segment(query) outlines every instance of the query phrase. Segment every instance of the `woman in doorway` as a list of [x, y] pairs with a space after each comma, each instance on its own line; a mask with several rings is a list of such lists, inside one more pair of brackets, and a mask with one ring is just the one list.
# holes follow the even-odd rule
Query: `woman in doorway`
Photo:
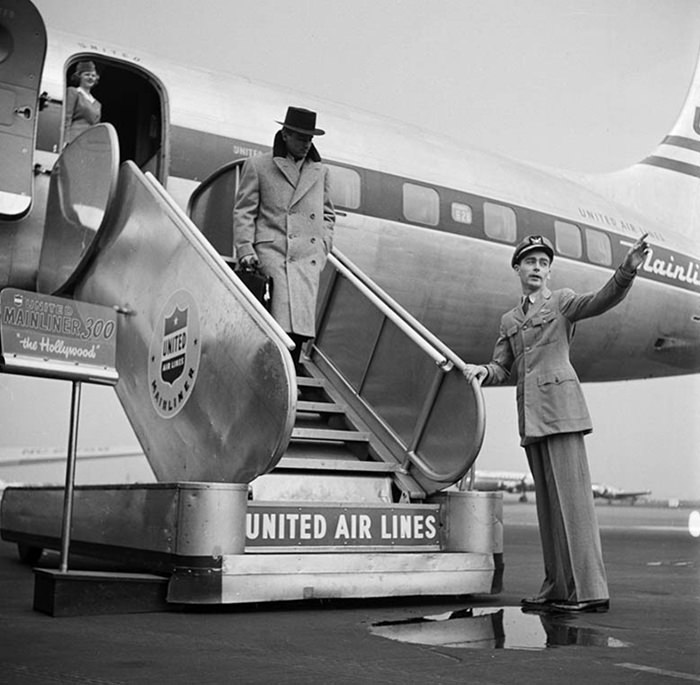
[[91, 93], [92, 88], [99, 82], [99, 75], [96, 70], [94, 62], [90, 61], [78, 62], [74, 73], [71, 77], [71, 86], [68, 87], [66, 96], [64, 125], [65, 135], [65, 144], [70, 143], [84, 131], [91, 126], [101, 122], [101, 104]]

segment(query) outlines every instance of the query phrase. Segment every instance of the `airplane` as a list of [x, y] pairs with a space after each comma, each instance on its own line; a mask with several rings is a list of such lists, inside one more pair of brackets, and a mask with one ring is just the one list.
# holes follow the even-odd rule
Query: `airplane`
[[604, 484], [592, 484], [594, 498], [601, 498], [607, 500], [610, 505], [615, 501], [627, 501], [633, 506], [640, 497], [651, 495], [651, 490], [639, 491], [628, 491], [612, 486]]
[[[654, 152], [628, 169], [601, 175], [551, 171], [470, 149], [402, 124], [309, 97], [304, 102], [322, 113], [328, 129], [339, 132], [324, 142], [324, 155], [334, 182], [334, 198], [338, 211], [336, 246], [466, 361], [488, 360], [500, 317], [517, 296], [508, 263], [514, 244], [534, 229], [550, 238], [556, 247], [555, 287], [562, 283], [582, 292], [601, 286], [635, 237], [648, 231], [652, 248], [629, 298], [597, 323], [579, 325], [572, 353], [574, 366], [584, 382], [660, 377], [696, 373], [700, 370], [700, 260], [695, 195], [700, 159], [696, 110], [700, 96], [700, 71], [696, 70], [691, 89], [674, 127]], [[63, 146], [62, 107], [67, 79], [77, 60], [93, 59], [103, 77], [93, 92], [103, 105], [104, 119], [118, 130], [121, 160], [132, 158], [141, 169], [151, 171], [183, 209], [209, 180], [213, 188], [228, 165], [268, 149], [279, 117], [291, 95], [229, 74], [194, 69], [81, 36], [51, 31], [45, 65], [35, 64], [37, 93], [26, 87], [17, 90], [13, 113], [0, 141], [6, 150], [0, 186], [0, 287], [37, 288], [49, 175]], [[232, 257], [231, 227], [225, 224], [205, 229], [205, 235], [221, 255]], [[215, 97], [207, 83], [218, 82]], [[4, 74], [12, 67], [11, 60], [4, 60]], [[219, 104], [207, 107], [213, 96]]]
[[[462, 480], [478, 455], [485, 419], [479, 390], [468, 386], [460, 371], [465, 362], [489, 359], [501, 315], [518, 297], [509, 263], [514, 247], [526, 234], [541, 233], [555, 245], [556, 286], [591, 292], [604, 284], [636, 238], [647, 233], [652, 247], [628, 299], [595, 323], [578, 325], [572, 360], [583, 382], [668, 377], [700, 371], [700, 253], [696, 196], [700, 173], [700, 67], [676, 124], [653, 154], [617, 174], [587, 175], [544, 169], [458, 145], [439, 136], [343, 106], [257, 84], [231, 74], [191, 68], [86, 37], [44, 29], [42, 18], [29, 0], [15, 0], [0, 16], [0, 297], [7, 293], [7, 312], [23, 298], [39, 307], [65, 307], [48, 298], [59, 296], [103, 308], [119, 319], [116, 391], [160, 485], [211, 483], [236, 486], [248, 514], [225, 518], [230, 527], [250, 517], [252, 536], [216, 527], [207, 530], [239, 545], [231, 554], [246, 557], [249, 542], [271, 552], [278, 543], [298, 553], [300, 544], [347, 551], [346, 541], [380, 551], [397, 539], [421, 546], [421, 571], [439, 562], [435, 550], [463, 553], [481, 574], [464, 585], [464, 566], [431, 590], [467, 594], [497, 589], [502, 548], [491, 493], [442, 492]], [[318, 306], [335, 307], [312, 345], [311, 363], [324, 378], [295, 378], [286, 335], [233, 277], [231, 210], [239, 170], [247, 157], [267, 151], [291, 98], [320, 113], [329, 136], [322, 146], [338, 217], [330, 265], [392, 319], [372, 335], [357, 334], [355, 327], [373, 319], [357, 301], [338, 298], [330, 275]], [[105, 507], [99, 489], [82, 491], [90, 513], [75, 530], [88, 536], [111, 530], [143, 538], [139, 523], [152, 520], [154, 498], [136, 496], [137, 489], [114, 489], [120, 505]], [[102, 104], [103, 120], [66, 146], [62, 112], [67, 83], [78, 61], [93, 60], [102, 78], [92, 92]], [[58, 492], [5, 489], [2, 522], [13, 539], [48, 540]], [[301, 410], [319, 411], [319, 403], [296, 395], [304, 380], [307, 398], [321, 382], [349, 403], [349, 414], [372, 430], [347, 431], [334, 418], [341, 404], [324, 402], [323, 411], [331, 414], [316, 458], [283, 451], [297, 438], [305, 447], [320, 431], [293, 424]], [[182, 324], [177, 312], [190, 313], [182, 389], [166, 394], [164, 370], [180, 373], [164, 354], [181, 353], [169, 336]], [[438, 545], [437, 508], [457, 517], [469, 507], [481, 507], [472, 529], [445, 525], [452, 538]], [[176, 558], [183, 574], [173, 587], [175, 601], [191, 601], [191, 575]], [[334, 508], [296, 505], [310, 493], [332, 493]], [[299, 572], [281, 584], [305, 598], [309, 584]], [[415, 574], [395, 592], [426, 592], [425, 575]], [[405, 355], [401, 334], [420, 345], [423, 367]], [[289, 541], [286, 521], [304, 520], [303, 539]], [[47, 529], [25, 531], [29, 509]], [[372, 439], [373, 464], [354, 448]], [[321, 468], [343, 472], [330, 489]], [[223, 601], [241, 601], [240, 596], [223, 584]], [[348, 444], [342, 460], [334, 459], [340, 439]], [[319, 556], [303, 557], [313, 575]], [[122, 516], [96, 527], [97, 516]], [[344, 513], [351, 495], [356, 513]], [[132, 517], [136, 526], [122, 526], [122, 517]], [[264, 509], [277, 500], [283, 512]], [[392, 381], [376, 380], [386, 369]], [[220, 570], [235, 575], [235, 563]], [[465, 419], [455, 409], [468, 406]]]
[[506, 471], [488, 471], [476, 469], [472, 487], [477, 490], [482, 491], [501, 491], [513, 494], [520, 493], [519, 502], [528, 502], [527, 493], [534, 491], [534, 482], [531, 473]]
[[[700, 158], [696, 117], [698, 73], [675, 126], [655, 151], [626, 170], [600, 175], [551, 171], [466, 148], [456, 148], [454, 142], [332, 103], [305, 98], [307, 106], [323, 113], [327, 128], [338, 133], [324, 142], [324, 154], [334, 181], [334, 199], [339, 211], [336, 245], [465, 360], [488, 360], [501, 313], [513, 305], [514, 289], [508, 262], [513, 247], [524, 234], [536, 230], [551, 239], [556, 248], [557, 282], [585, 292], [602, 284], [635, 238], [648, 231], [652, 248], [631, 296], [597, 325], [580, 325], [572, 359], [583, 381], [609, 381], [695, 373], [700, 369], [699, 256], [694, 196]], [[5, 166], [14, 170], [1, 191], [0, 286], [36, 288], [48, 175], [63, 145], [62, 106], [68, 75], [79, 59], [92, 59], [98, 66], [102, 79], [93, 92], [103, 105], [104, 120], [113, 123], [119, 134], [121, 159], [133, 159], [143, 170], [150, 170], [182, 207], [187, 207], [195, 188], [229, 162], [265, 151], [291, 95], [227, 74], [192, 69], [100, 42], [98, 38], [51, 32], [38, 102], [26, 91], [16, 103], [13, 126], [4, 132]], [[222, 255], [232, 256], [229, 225], [207, 236]], [[32, 156], [16, 140], [29, 140], [36, 125], [36, 144]], [[207, 106], [214, 96], [207, 84], [217, 81], [217, 106]]]
[[[530, 473], [505, 471], [486, 471], [477, 469], [472, 487], [477, 490], [484, 491], [501, 491], [513, 494], [520, 493], [519, 502], [528, 502], [527, 493], [535, 490], [534, 481]], [[632, 504], [636, 503], [637, 499], [651, 494], [651, 490], [639, 491], [630, 491], [604, 484], [593, 483], [592, 490], [594, 498], [606, 499], [610, 504], [614, 501], [628, 501]]]
[[[120, 445], [105, 445], [94, 447], [80, 447], [77, 451], [76, 483], [108, 483], [120, 480], [127, 482], [148, 482], [154, 479], [143, 451], [136, 446]], [[66, 448], [57, 446], [49, 447], [13, 447], [1, 446], [0, 451], [0, 491], [10, 485], [29, 483], [59, 485], [64, 483], [65, 479]]]
[[[597, 323], [578, 325], [571, 358], [582, 382], [653, 378], [697, 373], [700, 368], [700, 254], [695, 197], [700, 167], [698, 108], [700, 101], [700, 69], [696, 69], [691, 88], [675, 125], [655, 151], [626, 170], [600, 175], [549, 170], [471, 149], [403, 124], [304, 95], [305, 105], [322, 113], [327, 129], [338, 133], [324, 141], [324, 157], [333, 179], [333, 198], [338, 211], [335, 244], [346, 256], [464, 360], [488, 360], [501, 315], [517, 296], [508, 264], [515, 243], [534, 230], [550, 238], [556, 248], [554, 286], [565, 285], [582, 292], [601, 286], [636, 237], [647, 232], [652, 248], [630, 297]], [[93, 59], [103, 77], [93, 92], [103, 105], [103, 120], [112, 124], [118, 132], [120, 161], [133, 160], [141, 170], [151, 172], [180, 207], [188, 208], [196, 198], [216, 189], [250, 156], [269, 149], [279, 116], [289, 103], [290, 94], [226, 73], [194, 69], [83, 36], [51, 31], [45, 63], [41, 49], [31, 53], [32, 38], [1, 67], [10, 97], [3, 99], [11, 126], [0, 129], [4, 172], [0, 174], [0, 287], [35, 289], [47, 286], [38, 281], [50, 174], [63, 147], [63, 101], [69, 74], [79, 60]], [[200, 228], [218, 253], [233, 259], [231, 227], [225, 219]], [[17, 14], [32, 3], [17, 2]], [[216, 95], [207, 84], [217, 82]]]

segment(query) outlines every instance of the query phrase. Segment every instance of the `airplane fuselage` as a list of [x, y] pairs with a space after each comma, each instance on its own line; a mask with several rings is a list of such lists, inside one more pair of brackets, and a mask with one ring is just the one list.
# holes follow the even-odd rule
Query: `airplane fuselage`
[[153, 171], [183, 208], [197, 185], [224, 163], [269, 150], [279, 120], [290, 103], [316, 109], [328, 134], [316, 143], [334, 178], [338, 214], [334, 244], [466, 361], [483, 362], [489, 360], [501, 315], [518, 301], [519, 284], [509, 264], [514, 246], [525, 234], [546, 235], [557, 246], [551, 288], [570, 287], [582, 293], [600, 288], [611, 275], [632, 242], [643, 232], [649, 232], [652, 249], [627, 300], [598, 320], [579, 324], [572, 350], [573, 363], [584, 382], [680, 375], [700, 371], [700, 251], [693, 241], [591, 191], [568, 175], [550, 172], [470, 149], [404, 124], [252, 83], [242, 78], [181, 67], [77, 37], [49, 33], [49, 48], [41, 89], [48, 94], [48, 106], [39, 114], [33, 208], [25, 218], [0, 225], [0, 285], [34, 289], [43, 231], [49, 172], [62, 146], [62, 112], [67, 70], [78, 59], [95, 59], [103, 72], [102, 91], [94, 90], [112, 116], [121, 138], [129, 112], [129, 100], [109, 95], [110, 80], [117, 86], [136, 76], [146, 84], [138, 91], [151, 119], [141, 125], [151, 130], [146, 152], [137, 134], [126, 133], [133, 155], [141, 155], [140, 167]]

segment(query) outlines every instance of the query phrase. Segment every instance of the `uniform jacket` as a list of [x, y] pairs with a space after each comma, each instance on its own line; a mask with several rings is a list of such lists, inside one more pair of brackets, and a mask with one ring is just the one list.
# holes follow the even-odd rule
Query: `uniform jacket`
[[634, 277], [618, 268], [614, 275], [598, 292], [577, 295], [572, 289], [544, 290], [541, 298], [524, 314], [521, 304], [503, 315], [492, 361], [486, 365], [489, 372], [484, 385], [503, 383], [513, 375], [517, 385], [516, 390], [520, 436], [522, 445], [552, 434], [574, 432], [591, 432], [592, 425], [578, 377], [569, 359], [570, 345], [577, 321], [601, 314], [621, 302], [627, 293]]
[[87, 128], [100, 122], [101, 118], [101, 105], [99, 101], [90, 102], [86, 96], [77, 88], [70, 86], [67, 90], [65, 108], [65, 142], [71, 142]]
[[320, 275], [332, 246], [335, 212], [330, 198], [328, 172], [313, 145], [299, 173], [286, 155], [286, 148], [279, 132], [276, 137], [273, 152], [249, 158], [243, 166], [235, 204], [233, 220], [236, 257], [240, 259], [248, 255], [257, 254], [263, 269], [273, 280], [272, 315], [285, 331], [312, 338], [315, 334], [315, 310]]

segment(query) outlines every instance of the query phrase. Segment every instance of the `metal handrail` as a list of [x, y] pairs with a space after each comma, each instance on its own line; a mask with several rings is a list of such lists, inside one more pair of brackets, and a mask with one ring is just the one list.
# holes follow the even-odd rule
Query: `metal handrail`
[[[331, 265], [359, 291], [399, 329], [434, 361], [443, 373], [447, 373], [453, 369], [460, 374], [466, 366], [465, 362], [364, 273], [350, 260], [334, 247], [328, 258]], [[480, 384], [473, 379], [471, 383], [476, 403], [476, 434], [470, 451], [462, 463], [471, 465], [478, 454], [482, 445], [485, 431], [485, 408]], [[469, 467], [460, 466], [447, 473], [439, 473], [427, 464], [413, 449], [409, 448], [406, 452], [406, 458], [426, 477], [436, 482], [455, 482], [463, 478]]]
[[375, 297], [385, 303], [397, 314], [420, 336], [428, 342], [457, 368], [462, 372], [467, 364], [450, 348], [441, 340], [422, 324], [364, 273], [346, 256], [334, 247], [328, 259], [334, 263], [339, 262], [347, 269], [351, 271]]
[[421, 325], [406, 312], [404, 312], [405, 316], [400, 316], [400, 306], [385, 293], [383, 298], [375, 291], [379, 288], [335, 248], [327, 259], [336, 269], [362, 293], [404, 333], [435, 361], [436, 365], [448, 372], [454, 364], [447, 356], [439, 351], [417, 332], [416, 328], [413, 324]]
[[240, 169], [247, 158], [244, 157], [235, 159], [223, 165], [217, 169], [207, 177], [201, 181], [197, 187], [193, 191], [188, 200], [186, 211], [187, 215], [190, 216], [195, 204], [201, 194], [209, 190], [211, 183], [220, 177], [226, 174], [233, 169], [236, 171], [235, 184], [237, 187], [240, 176]]

